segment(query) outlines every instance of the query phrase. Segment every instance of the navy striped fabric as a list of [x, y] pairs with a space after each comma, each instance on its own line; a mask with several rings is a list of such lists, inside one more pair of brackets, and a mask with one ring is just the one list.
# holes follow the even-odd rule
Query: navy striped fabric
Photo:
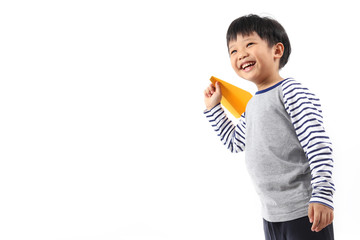
[[283, 101], [286, 110], [290, 117], [300, 143], [304, 151], [309, 162], [312, 178], [311, 182], [313, 190], [310, 202], [318, 202], [333, 208], [333, 195], [335, 188], [332, 178], [333, 164], [332, 149], [332, 145], [329, 138], [324, 129], [322, 113], [320, 101], [316, 96], [298, 82], [292, 79], [288, 79], [282, 82]]
[[236, 152], [244, 151], [245, 147], [245, 131], [246, 127], [245, 118], [245, 113], [242, 114], [239, 120], [239, 123], [235, 126], [230, 119], [228, 119], [220, 103], [212, 109], [204, 112], [209, 121], [214, 129], [217, 133], [224, 145], [232, 152]]

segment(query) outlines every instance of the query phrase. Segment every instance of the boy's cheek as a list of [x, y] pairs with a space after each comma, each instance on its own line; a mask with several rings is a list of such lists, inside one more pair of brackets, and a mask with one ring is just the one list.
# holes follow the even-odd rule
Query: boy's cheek
[[232, 57], [230, 62], [231, 62], [232, 67], [234, 70], [238, 68], [235, 66], [237, 66], [236, 61], [237, 60], [233, 57]]
[[237, 70], [236, 66], [232, 64], [232, 67], [235, 72], [237, 72]]

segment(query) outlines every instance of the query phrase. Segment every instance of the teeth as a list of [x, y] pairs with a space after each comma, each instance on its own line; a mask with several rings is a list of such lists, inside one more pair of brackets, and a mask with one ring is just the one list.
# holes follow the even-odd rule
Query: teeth
[[255, 62], [248, 62], [250, 63], [246, 63], [241, 66], [242, 69], [244, 69], [255, 64]]

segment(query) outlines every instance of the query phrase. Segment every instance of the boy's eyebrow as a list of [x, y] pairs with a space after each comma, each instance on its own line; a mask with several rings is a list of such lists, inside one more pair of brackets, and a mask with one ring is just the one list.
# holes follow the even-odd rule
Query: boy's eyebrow
[[[243, 41], [243, 42], [248, 41], [254, 41], [257, 39], [253, 37], [246, 37], [248, 38], [244, 38]], [[235, 44], [229, 46], [229, 50], [233, 47], [234, 47]]]
[[257, 39], [253, 37], [249, 37], [244, 39], [242, 40], [244, 41], [253, 41]]

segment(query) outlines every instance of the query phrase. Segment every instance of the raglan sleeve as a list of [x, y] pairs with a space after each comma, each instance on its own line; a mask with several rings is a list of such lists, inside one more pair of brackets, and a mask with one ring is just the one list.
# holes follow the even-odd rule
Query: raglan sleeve
[[237, 125], [234, 125], [232, 121], [227, 117], [225, 112], [220, 103], [210, 110], [205, 110], [204, 113], [207, 119], [211, 125], [214, 130], [220, 138], [221, 142], [232, 152], [240, 152], [245, 150], [245, 134], [246, 128], [245, 113], [242, 114]]
[[333, 163], [332, 145], [329, 137], [325, 131], [320, 101], [316, 96], [298, 82], [294, 80], [287, 80], [282, 85], [282, 95], [285, 108], [290, 117], [299, 141], [309, 162], [312, 178], [311, 182], [312, 188], [312, 195], [309, 203], [320, 203], [333, 209], [333, 195], [335, 191], [335, 187], [332, 179]]

